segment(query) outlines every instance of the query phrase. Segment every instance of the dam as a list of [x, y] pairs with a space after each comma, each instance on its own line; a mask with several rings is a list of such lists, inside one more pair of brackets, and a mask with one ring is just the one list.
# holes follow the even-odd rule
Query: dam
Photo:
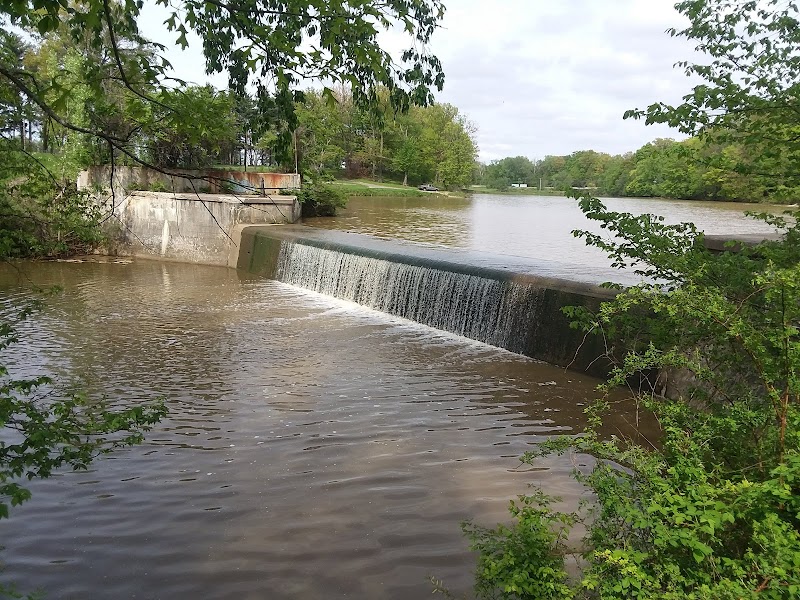
[[566, 306], [582, 306], [595, 311], [603, 300], [613, 297], [613, 291], [589, 284], [535, 275], [535, 265], [525, 261], [509, 261], [479, 254], [426, 248], [353, 234], [296, 227], [247, 227], [242, 230], [237, 267], [248, 272], [373, 309], [556, 365], [598, 374], [603, 374], [608, 364], [598, 359], [604, 351], [596, 337], [585, 338], [584, 333], [573, 328], [561, 309]]

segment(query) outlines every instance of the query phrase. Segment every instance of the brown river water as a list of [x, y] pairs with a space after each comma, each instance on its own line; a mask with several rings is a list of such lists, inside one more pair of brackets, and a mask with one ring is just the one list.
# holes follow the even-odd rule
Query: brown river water
[[[34, 498], [0, 522], [2, 577], [26, 590], [40, 588], [48, 599], [114, 598], [293, 599], [341, 598], [410, 599], [430, 596], [429, 575], [444, 580], [453, 592], [470, 594], [474, 558], [458, 526], [466, 518], [488, 525], [507, 519], [507, 502], [536, 484], [573, 506], [585, 493], [568, 475], [590, 459], [579, 455], [541, 459], [533, 466], [521, 464], [518, 457], [549, 435], [578, 432], [598, 381], [489, 346], [296, 288], [225, 269], [141, 260], [89, 259], [82, 261], [29, 264], [0, 272], [0, 305], [5, 317], [32, 295], [31, 283], [61, 286], [64, 291], [20, 327], [21, 341], [0, 357], [15, 375], [49, 373], [64, 387], [74, 386], [124, 405], [164, 396], [171, 414], [150, 433], [143, 444], [97, 460], [88, 472], [64, 472], [30, 485]], [[483, 226], [467, 215], [488, 201], [479, 197], [472, 201], [401, 201], [408, 211], [390, 209], [401, 223], [376, 231], [380, 201], [368, 198], [325, 226], [407, 238], [433, 245], [484, 244], [480, 239], [503, 239], [502, 233], [477, 234]], [[513, 222], [504, 248], [487, 242], [482, 249], [519, 255], [525, 216]], [[611, 429], [635, 419], [630, 407], [622, 406]], [[495, 209], [518, 199], [499, 197]]]
[[[469, 517], [488, 525], [505, 518], [507, 502], [533, 483], [574, 501], [582, 492], [568, 477], [576, 457], [546, 459], [532, 469], [517, 458], [545, 435], [576, 430], [597, 381], [494, 348], [274, 282], [248, 279], [226, 269], [142, 261], [93, 261], [28, 265], [25, 274], [41, 285], [61, 284], [65, 291], [22, 327], [22, 341], [2, 357], [15, 374], [49, 372], [70, 383], [128, 404], [164, 395], [171, 413], [140, 445], [97, 460], [88, 472], [64, 473], [31, 485], [34, 497], [0, 524], [4, 578], [45, 590], [48, 598], [420, 598], [430, 594], [429, 574], [445, 580], [454, 590], [469, 591], [473, 561], [458, 524]], [[4, 272], [2, 290], [6, 311], [29, 295], [15, 273]]]

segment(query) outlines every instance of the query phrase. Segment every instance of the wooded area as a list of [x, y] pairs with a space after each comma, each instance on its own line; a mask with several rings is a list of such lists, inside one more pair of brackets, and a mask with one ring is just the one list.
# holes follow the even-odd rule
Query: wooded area
[[599, 195], [613, 197], [651, 197], [748, 202], [794, 203], [800, 198], [800, 183], [791, 168], [784, 168], [789, 158], [786, 148], [775, 147], [771, 155], [754, 152], [754, 148], [726, 140], [720, 135], [711, 133], [681, 141], [660, 138], [644, 145], [636, 151], [620, 155], [612, 155], [592, 150], [578, 151], [566, 156], [546, 156], [538, 161], [522, 156], [504, 158], [478, 169], [478, 181], [490, 188], [504, 190], [515, 184], [525, 184], [529, 187], [562, 190], [569, 188], [590, 189]]

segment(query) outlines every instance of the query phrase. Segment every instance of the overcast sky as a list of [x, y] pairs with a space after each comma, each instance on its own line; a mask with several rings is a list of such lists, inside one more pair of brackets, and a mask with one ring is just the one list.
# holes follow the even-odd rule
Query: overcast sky
[[[657, 137], [683, 137], [663, 126], [645, 126], [643, 122], [621, 119], [625, 110], [644, 107], [656, 101], [674, 102], [690, 90], [690, 81], [674, 63], [691, 56], [691, 46], [686, 41], [668, 36], [666, 29], [684, 25], [684, 19], [673, 9], [674, 0], [445, 0], [447, 10], [442, 28], [435, 35], [430, 49], [442, 60], [446, 78], [445, 88], [436, 100], [453, 104], [476, 125], [481, 160], [487, 162], [508, 156], [524, 155], [532, 159], [590, 149], [616, 154], [634, 150]], [[190, 41], [190, 50], [168, 54], [183, 79], [206, 82], [199, 43]], [[167, 44], [172, 36], [163, 34], [163, 13], [151, 7], [142, 22], [145, 35]], [[224, 88], [225, 78], [216, 78], [213, 83]], [[386, 44], [395, 45], [395, 36], [386, 36]]]

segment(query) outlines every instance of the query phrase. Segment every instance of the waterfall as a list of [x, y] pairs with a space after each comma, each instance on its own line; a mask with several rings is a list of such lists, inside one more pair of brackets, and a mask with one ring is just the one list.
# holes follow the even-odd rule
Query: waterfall
[[350, 233], [323, 231], [300, 227], [280, 228], [254, 226], [243, 229], [237, 265], [242, 270], [351, 302], [554, 364], [602, 375], [607, 372], [609, 362], [597, 359], [606, 351], [600, 336], [585, 336], [581, 330], [572, 329], [562, 310], [566, 306], [582, 306], [594, 312], [604, 299], [612, 297], [615, 292], [587, 284], [516, 272], [497, 260], [482, 262], [480, 257], [461, 257], [455, 253], [404, 245]]
[[507, 279], [498, 279], [343, 252], [295, 242], [283, 242], [277, 262], [274, 279], [337, 298], [354, 302], [367, 307], [516, 352], [521, 352], [535, 320], [542, 290]]

